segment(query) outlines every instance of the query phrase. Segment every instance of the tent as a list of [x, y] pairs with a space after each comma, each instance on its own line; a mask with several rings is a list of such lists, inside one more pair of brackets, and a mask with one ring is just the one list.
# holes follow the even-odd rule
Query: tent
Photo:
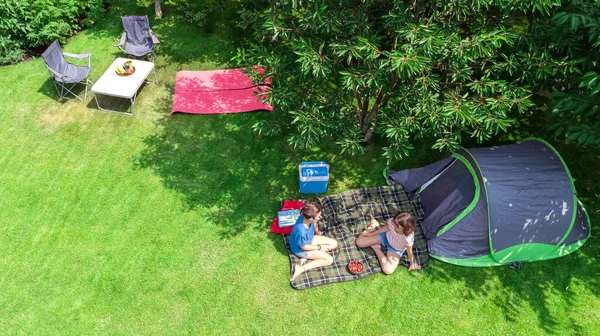
[[484, 148], [460, 149], [439, 162], [420, 168], [397, 171], [386, 169], [384, 174], [389, 184], [401, 183], [411, 196], [420, 198], [425, 214], [421, 224], [431, 256], [450, 263], [466, 266], [492, 266], [516, 262], [552, 259], [571, 253], [583, 245], [590, 235], [590, 224], [588, 215], [578, 199], [570, 172], [558, 152], [548, 143], [539, 139], [529, 139], [517, 144]]

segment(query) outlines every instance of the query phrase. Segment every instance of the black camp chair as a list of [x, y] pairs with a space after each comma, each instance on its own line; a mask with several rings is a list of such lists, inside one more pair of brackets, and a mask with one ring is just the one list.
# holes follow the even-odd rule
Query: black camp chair
[[[64, 98], [69, 93], [73, 95], [80, 100], [85, 101], [87, 94], [88, 86], [94, 83], [88, 79], [91, 68], [91, 53], [83, 54], [75, 54], [63, 52], [57, 39], [41, 54], [44, 60], [54, 85], [60, 98]], [[70, 63], [66, 60], [64, 56], [81, 59], [88, 59], [88, 66], [81, 66]], [[78, 84], [85, 84], [85, 91], [83, 99], [72, 91], [73, 87]]]
[[150, 27], [148, 17], [146, 16], [125, 16], [121, 17], [124, 29], [119, 44], [115, 45], [126, 54], [134, 58], [143, 59], [147, 57], [152, 63], [156, 57], [154, 49], [154, 45], [159, 44], [160, 42]]

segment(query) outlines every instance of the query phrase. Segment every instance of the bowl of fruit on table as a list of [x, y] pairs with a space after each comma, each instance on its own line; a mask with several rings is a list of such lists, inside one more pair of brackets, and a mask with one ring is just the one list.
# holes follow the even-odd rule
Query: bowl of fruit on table
[[120, 65], [116, 67], [115, 71], [118, 75], [125, 76], [133, 74], [135, 71], [135, 67], [133, 67], [132, 61], [127, 61], [122, 65]]
[[357, 274], [361, 273], [364, 269], [364, 265], [359, 261], [352, 261], [347, 265], [348, 271], [352, 274]]

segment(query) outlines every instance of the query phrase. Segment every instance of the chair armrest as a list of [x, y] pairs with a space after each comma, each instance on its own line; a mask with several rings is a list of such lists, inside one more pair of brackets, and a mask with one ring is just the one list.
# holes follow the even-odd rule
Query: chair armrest
[[92, 53], [80, 54], [76, 54], [65, 52], [63, 52], [63, 55], [79, 59], [83, 59], [87, 58], [88, 60], [88, 68], [91, 68], [91, 59]]
[[127, 37], [127, 33], [125, 32], [123, 32], [120, 38], [119, 44], [113, 46], [118, 47], [120, 47], [124, 45], [125, 45]]
[[90, 58], [92, 55], [92, 53], [82, 54], [76, 54], [65, 52], [63, 52], [63, 55], [68, 56], [74, 58], [82, 59], [86, 58]]
[[62, 79], [66, 78], [66, 76], [57, 72], [49, 67], [47, 66], [48, 71], [55, 76], [60, 78]]
[[150, 29], [149, 30], [149, 34], [152, 40], [153, 44], [160, 44], [160, 42], [154, 32]]

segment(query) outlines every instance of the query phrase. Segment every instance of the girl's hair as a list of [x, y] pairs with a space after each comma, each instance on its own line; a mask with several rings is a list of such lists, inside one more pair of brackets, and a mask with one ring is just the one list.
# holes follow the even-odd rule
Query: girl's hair
[[394, 218], [394, 220], [395, 224], [403, 228], [403, 233], [406, 237], [415, 232], [416, 227], [416, 221], [413, 215], [409, 213], [404, 212], [402, 213], [398, 213]]
[[314, 204], [307, 204], [301, 209], [301, 213], [303, 214], [305, 218], [310, 220], [315, 219], [317, 215], [321, 212], [321, 208], [318, 205]]

